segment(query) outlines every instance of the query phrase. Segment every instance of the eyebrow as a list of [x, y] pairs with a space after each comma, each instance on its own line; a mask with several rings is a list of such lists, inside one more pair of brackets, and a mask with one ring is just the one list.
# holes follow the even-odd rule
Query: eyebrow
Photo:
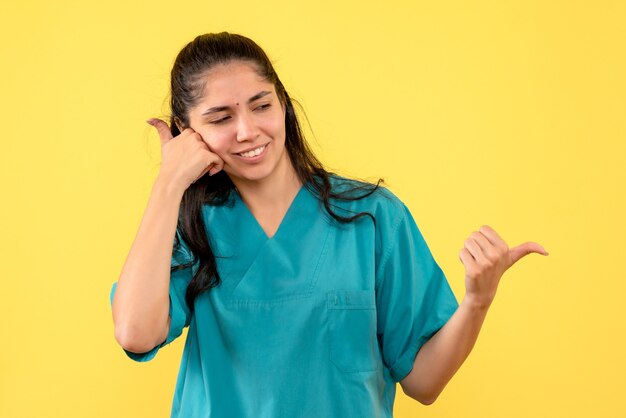
[[[230, 109], [230, 106], [215, 106], [217, 107], [212, 107], [204, 111], [201, 115], [202, 116], [223, 111]], [[270, 91], [262, 91], [249, 98], [247, 103], [249, 104], [271, 93]]]

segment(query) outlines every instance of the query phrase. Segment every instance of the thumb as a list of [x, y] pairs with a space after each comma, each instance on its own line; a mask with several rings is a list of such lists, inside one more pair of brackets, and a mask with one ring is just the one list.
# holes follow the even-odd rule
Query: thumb
[[547, 256], [548, 252], [540, 245], [534, 242], [526, 242], [522, 244], [512, 248], [508, 251], [511, 259], [511, 266], [520, 259], [525, 256], [531, 253], [538, 253]]
[[147, 123], [153, 126], [157, 129], [160, 139], [162, 145], [163, 145], [173, 138], [169, 127], [166, 122], [157, 118], [154, 118], [147, 120]]

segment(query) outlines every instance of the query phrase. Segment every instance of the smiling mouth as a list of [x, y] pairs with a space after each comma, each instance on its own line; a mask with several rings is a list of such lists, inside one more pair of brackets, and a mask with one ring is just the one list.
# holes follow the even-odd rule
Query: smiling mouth
[[245, 158], [249, 158], [257, 156], [261, 154], [264, 150], [267, 145], [268, 144], [266, 144], [254, 149], [246, 152], [240, 153], [235, 154], [237, 155]]

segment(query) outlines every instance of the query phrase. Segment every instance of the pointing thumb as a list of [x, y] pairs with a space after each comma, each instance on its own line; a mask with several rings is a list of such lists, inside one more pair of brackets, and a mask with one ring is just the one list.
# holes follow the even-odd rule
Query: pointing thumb
[[515, 247], [510, 249], [509, 252], [512, 261], [511, 265], [513, 264], [523, 257], [531, 253], [538, 253], [547, 256], [548, 252], [540, 245], [534, 242], [527, 242]]
[[146, 121], [147, 123], [153, 126], [157, 129], [160, 139], [162, 145], [163, 145], [173, 138], [169, 127], [167, 123], [157, 118], [152, 118]]

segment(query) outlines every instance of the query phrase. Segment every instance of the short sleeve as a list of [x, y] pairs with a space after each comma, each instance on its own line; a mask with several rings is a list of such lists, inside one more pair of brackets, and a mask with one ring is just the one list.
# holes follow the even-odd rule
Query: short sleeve
[[[159, 349], [170, 343], [182, 334], [183, 329], [189, 325], [190, 321], [190, 311], [186, 303], [185, 296], [187, 287], [192, 278], [197, 267], [197, 263], [189, 267], [172, 271], [170, 276], [169, 299], [169, 316], [171, 317], [170, 328], [166, 339], [161, 343], [149, 351], [144, 353], [135, 353], [124, 349], [125, 353], [132, 359], [139, 362], [145, 362], [154, 358]], [[177, 230], [177, 234], [181, 246], [173, 251], [171, 262], [172, 267], [189, 263], [193, 260], [191, 253], [180, 237]], [[112, 287], [110, 294], [110, 304], [112, 304], [118, 281]]]
[[390, 371], [391, 378], [397, 382], [405, 378], [412, 369], [415, 357], [422, 345], [446, 323], [459, 306], [444, 274], [434, 259], [415, 222], [407, 207], [400, 202], [401, 208], [395, 222], [391, 224], [385, 234], [386, 248], [377, 267], [376, 275], [378, 336], [382, 351], [383, 361]]

